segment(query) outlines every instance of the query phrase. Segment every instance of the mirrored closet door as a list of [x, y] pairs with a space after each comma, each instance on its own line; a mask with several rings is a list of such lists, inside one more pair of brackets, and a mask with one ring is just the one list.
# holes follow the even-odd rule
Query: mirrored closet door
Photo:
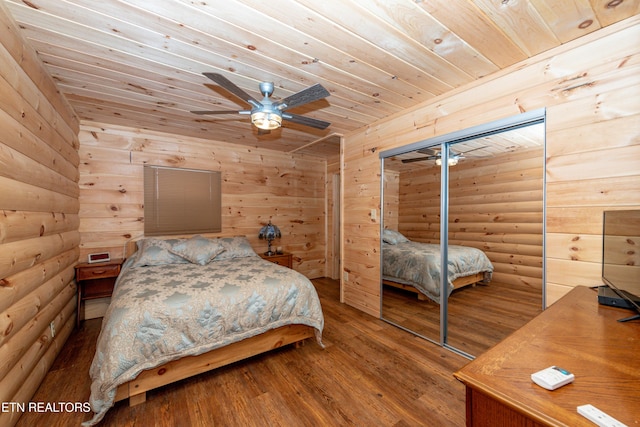
[[[439, 265], [441, 190], [440, 169], [431, 167], [430, 162], [416, 160], [433, 156], [433, 150], [426, 148], [383, 159], [384, 174], [383, 185], [383, 220], [382, 249], [385, 255], [381, 261], [387, 274], [383, 276], [381, 293], [382, 312], [383, 318], [400, 327], [440, 344], [441, 326], [440, 305], [433, 301], [439, 299], [440, 285], [439, 279], [426, 276], [418, 277], [428, 272], [428, 265], [416, 271], [413, 267], [414, 260], [411, 256], [412, 245], [417, 241], [430, 244], [433, 252], [428, 259], [432, 265]], [[416, 281], [421, 283], [420, 288], [416, 287]], [[407, 236], [413, 242], [405, 242]], [[403, 279], [405, 273], [412, 276]]]
[[543, 251], [544, 139], [544, 111], [537, 111], [381, 153], [383, 222], [381, 226], [381, 312], [384, 320], [469, 357], [480, 354], [539, 313], [544, 305]]

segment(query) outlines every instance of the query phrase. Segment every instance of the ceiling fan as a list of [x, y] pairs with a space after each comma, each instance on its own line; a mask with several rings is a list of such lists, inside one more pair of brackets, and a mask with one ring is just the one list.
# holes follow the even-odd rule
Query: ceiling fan
[[[424, 154], [430, 153], [434, 153], [424, 157], [401, 159], [402, 163], [410, 163], [428, 160], [436, 160], [436, 164], [439, 165], [441, 164], [441, 152], [428, 149], [422, 149], [417, 152]], [[464, 159], [464, 154], [474, 151], [482, 149], [487, 148], [486, 146], [482, 147], [478, 147], [473, 149], [458, 153], [452, 152], [448, 160], [449, 165], [453, 166], [457, 164], [459, 160]]]
[[319, 83], [276, 102], [271, 101], [270, 97], [274, 90], [274, 84], [270, 82], [263, 82], [259, 84], [259, 88], [264, 98], [260, 102], [254, 98], [221, 74], [205, 72], [204, 75], [231, 93], [252, 106], [250, 110], [231, 111], [227, 110], [219, 111], [191, 111], [192, 113], [204, 115], [211, 114], [235, 114], [250, 115], [252, 123], [261, 131], [268, 131], [279, 128], [284, 120], [319, 129], [325, 129], [331, 124], [325, 121], [285, 112], [289, 108], [300, 106], [326, 97], [331, 94]]

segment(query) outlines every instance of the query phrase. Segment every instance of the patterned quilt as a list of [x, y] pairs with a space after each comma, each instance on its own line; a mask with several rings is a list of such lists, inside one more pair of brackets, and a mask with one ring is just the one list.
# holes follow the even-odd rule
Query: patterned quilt
[[135, 378], [139, 372], [188, 355], [197, 355], [288, 324], [304, 324], [315, 328], [317, 341], [322, 346], [321, 338], [324, 322], [321, 306], [315, 289], [309, 280], [298, 272], [266, 261], [257, 256], [216, 260], [204, 265], [189, 263], [134, 267], [126, 263], [116, 285], [111, 303], [105, 316], [90, 374], [92, 381], [90, 401], [96, 416], [83, 425], [92, 425], [100, 421], [113, 404], [117, 387]]
[[[441, 260], [439, 244], [429, 244], [411, 241], [407, 241], [399, 244], [383, 244], [383, 278], [389, 280], [411, 285], [438, 304], [440, 301]], [[453, 290], [453, 281], [458, 278], [486, 271], [485, 280], [490, 280], [493, 270], [493, 266], [484, 252], [475, 248], [453, 245], [449, 245], [448, 256], [448, 296]]]

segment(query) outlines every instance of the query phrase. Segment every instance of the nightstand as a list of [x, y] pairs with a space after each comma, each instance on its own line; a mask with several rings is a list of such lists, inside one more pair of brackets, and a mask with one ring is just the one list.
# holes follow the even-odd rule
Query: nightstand
[[266, 260], [271, 262], [285, 267], [292, 268], [292, 253], [284, 253], [271, 255], [267, 255], [263, 253], [259, 253], [260, 257]]
[[110, 261], [98, 263], [80, 263], [75, 266], [76, 271], [77, 293], [77, 327], [80, 327], [80, 318], [82, 301], [92, 299], [110, 297], [112, 293], [117, 278], [121, 270], [123, 259], [115, 259]]

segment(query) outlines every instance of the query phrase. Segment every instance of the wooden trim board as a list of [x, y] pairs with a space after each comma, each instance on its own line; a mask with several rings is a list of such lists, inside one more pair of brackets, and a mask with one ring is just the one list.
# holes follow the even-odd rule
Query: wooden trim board
[[129, 398], [129, 405], [133, 406], [145, 402], [147, 391], [205, 372], [293, 343], [298, 344], [308, 338], [315, 337], [315, 328], [305, 325], [295, 324], [281, 327], [247, 339], [195, 356], [188, 356], [142, 372], [135, 379], [121, 385], [117, 388], [115, 402]]
[[[458, 278], [453, 281], [453, 285], [454, 289], [458, 289], [470, 285], [474, 285], [481, 282], [489, 283], [485, 281], [485, 272], [480, 272], [475, 274]], [[383, 284], [416, 293], [419, 300], [425, 300], [428, 298], [416, 288], [414, 286], [397, 282], [392, 281], [387, 279], [383, 279]]]

